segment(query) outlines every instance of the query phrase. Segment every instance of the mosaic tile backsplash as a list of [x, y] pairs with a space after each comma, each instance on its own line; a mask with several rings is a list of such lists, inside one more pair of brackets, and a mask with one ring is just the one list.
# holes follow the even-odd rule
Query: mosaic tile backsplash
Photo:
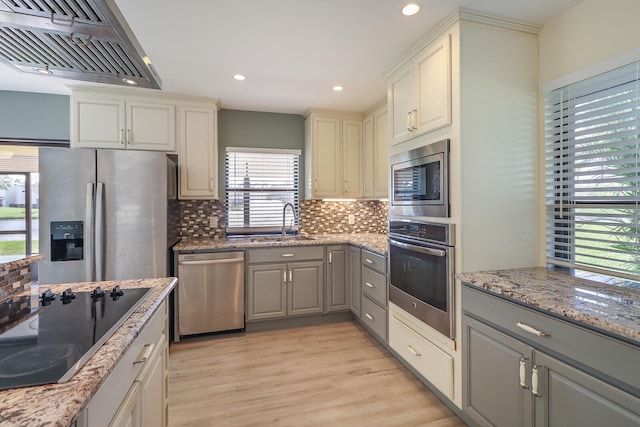
[[[310, 234], [361, 233], [387, 233], [388, 223], [388, 206], [387, 202], [373, 201], [343, 202], [326, 202], [319, 200], [302, 200], [300, 204], [300, 230]], [[181, 200], [179, 204], [180, 220], [179, 226], [180, 236], [194, 238], [198, 237], [219, 238], [224, 237], [226, 221], [225, 215], [224, 202], [217, 200]], [[218, 221], [217, 227], [210, 227], [209, 217], [217, 217]], [[354, 224], [348, 224], [349, 214], [354, 215]]]
[[43, 258], [41, 255], [2, 264], [0, 268], [0, 300], [4, 300], [13, 294], [20, 292], [29, 288], [32, 283], [32, 276], [31, 271], [32, 267], [31, 263]]

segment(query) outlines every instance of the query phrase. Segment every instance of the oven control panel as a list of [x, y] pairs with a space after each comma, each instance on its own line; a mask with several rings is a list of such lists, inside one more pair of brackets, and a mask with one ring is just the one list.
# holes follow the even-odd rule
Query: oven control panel
[[389, 223], [389, 235], [394, 236], [408, 238], [420, 241], [435, 242], [450, 246], [454, 245], [453, 224], [449, 224], [422, 222], [398, 220], [391, 220]]

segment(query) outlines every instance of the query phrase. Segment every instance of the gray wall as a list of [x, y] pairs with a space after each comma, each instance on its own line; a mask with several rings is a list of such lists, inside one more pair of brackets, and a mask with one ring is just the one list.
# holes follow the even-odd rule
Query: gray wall
[[[224, 201], [225, 148], [230, 147], [280, 148], [289, 149], [299, 149], [304, 155], [304, 117], [300, 115], [232, 110], [222, 109], [218, 114], [218, 131], [219, 191], [220, 198]], [[302, 155], [300, 161], [300, 198], [304, 198], [304, 156]]]
[[65, 95], [57, 95], [37, 93], [6, 91], [0, 91], [0, 138], [20, 138], [68, 141], [70, 137], [70, 97]]

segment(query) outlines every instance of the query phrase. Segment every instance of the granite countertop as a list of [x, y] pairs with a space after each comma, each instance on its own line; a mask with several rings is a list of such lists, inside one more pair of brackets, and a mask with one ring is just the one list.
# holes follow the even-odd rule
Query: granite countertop
[[582, 272], [572, 274], [563, 270], [535, 267], [519, 269], [473, 272], [457, 274], [456, 278], [472, 286], [480, 288], [517, 302], [523, 303], [539, 310], [549, 312], [558, 317], [582, 324], [631, 341], [640, 346], [640, 283]]
[[[177, 283], [176, 278], [160, 278], [120, 281], [102, 282], [98, 284], [104, 289], [110, 289], [117, 285], [124, 289], [129, 288], [153, 288], [149, 295], [122, 325], [67, 383], [25, 387], [0, 391], [0, 426], [69, 426], [88, 403], [109, 374], [115, 367], [122, 356]], [[50, 289], [56, 294], [70, 287], [75, 291], [89, 291], [95, 288], [97, 283], [78, 283], [74, 284], [48, 285], [39, 286], [43, 290]]]
[[16, 269], [30, 265], [39, 261], [44, 260], [44, 256], [40, 254], [34, 255], [12, 261], [7, 262], [3, 263], [0, 263], [0, 271], [7, 271], [12, 269]]
[[323, 245], [338, 244], [351, 244], [386, 257], [388, 250], [387, 234], [376, 234], [358, 233], [356, 234], [323, 234], [311, 235], [302, 240], [298, 239], [289, 238], [282, 241], [251, 241], [250, 237], [242, 238], [235, 237], [231, 238], [212, 239], [210, 238], [185, 238], [173, 247], [174, 251], [178, 252], [195, 251], [210, 251], [234, 249], [242, 249], [266, 247], [295, 246]]

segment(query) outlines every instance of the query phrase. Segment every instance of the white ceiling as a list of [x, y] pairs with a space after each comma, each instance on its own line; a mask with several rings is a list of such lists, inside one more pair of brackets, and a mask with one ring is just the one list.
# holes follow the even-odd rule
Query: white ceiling
[[[417, 16], [405, 17], [399, 12], [406, 0], [115, 0], [117, 4], [163, 81], [163, 90], [173, 93], [211, 97], [220, 100], [222, 108], [299, 114], [309, 108], [320, 108], [357, 111], [364, 111], [386, 95], [387, 72], [400, 57], [435, 25], [459, 6], [542, 25], [554, 16], [571, 8], [583, 0], [421, 0], [423, 7]], [[64, 84], [73, 82], [46, 76], [22, 74], [0, 63], [0, 90], [9, 90], [66, 94], [70, 93]], [[246, 74], [247, 80], [240, 82], [233, 79], [235, 73]], [[344, 85], [344, 92], [334, 92], [331, 88], [337, 84]]]

